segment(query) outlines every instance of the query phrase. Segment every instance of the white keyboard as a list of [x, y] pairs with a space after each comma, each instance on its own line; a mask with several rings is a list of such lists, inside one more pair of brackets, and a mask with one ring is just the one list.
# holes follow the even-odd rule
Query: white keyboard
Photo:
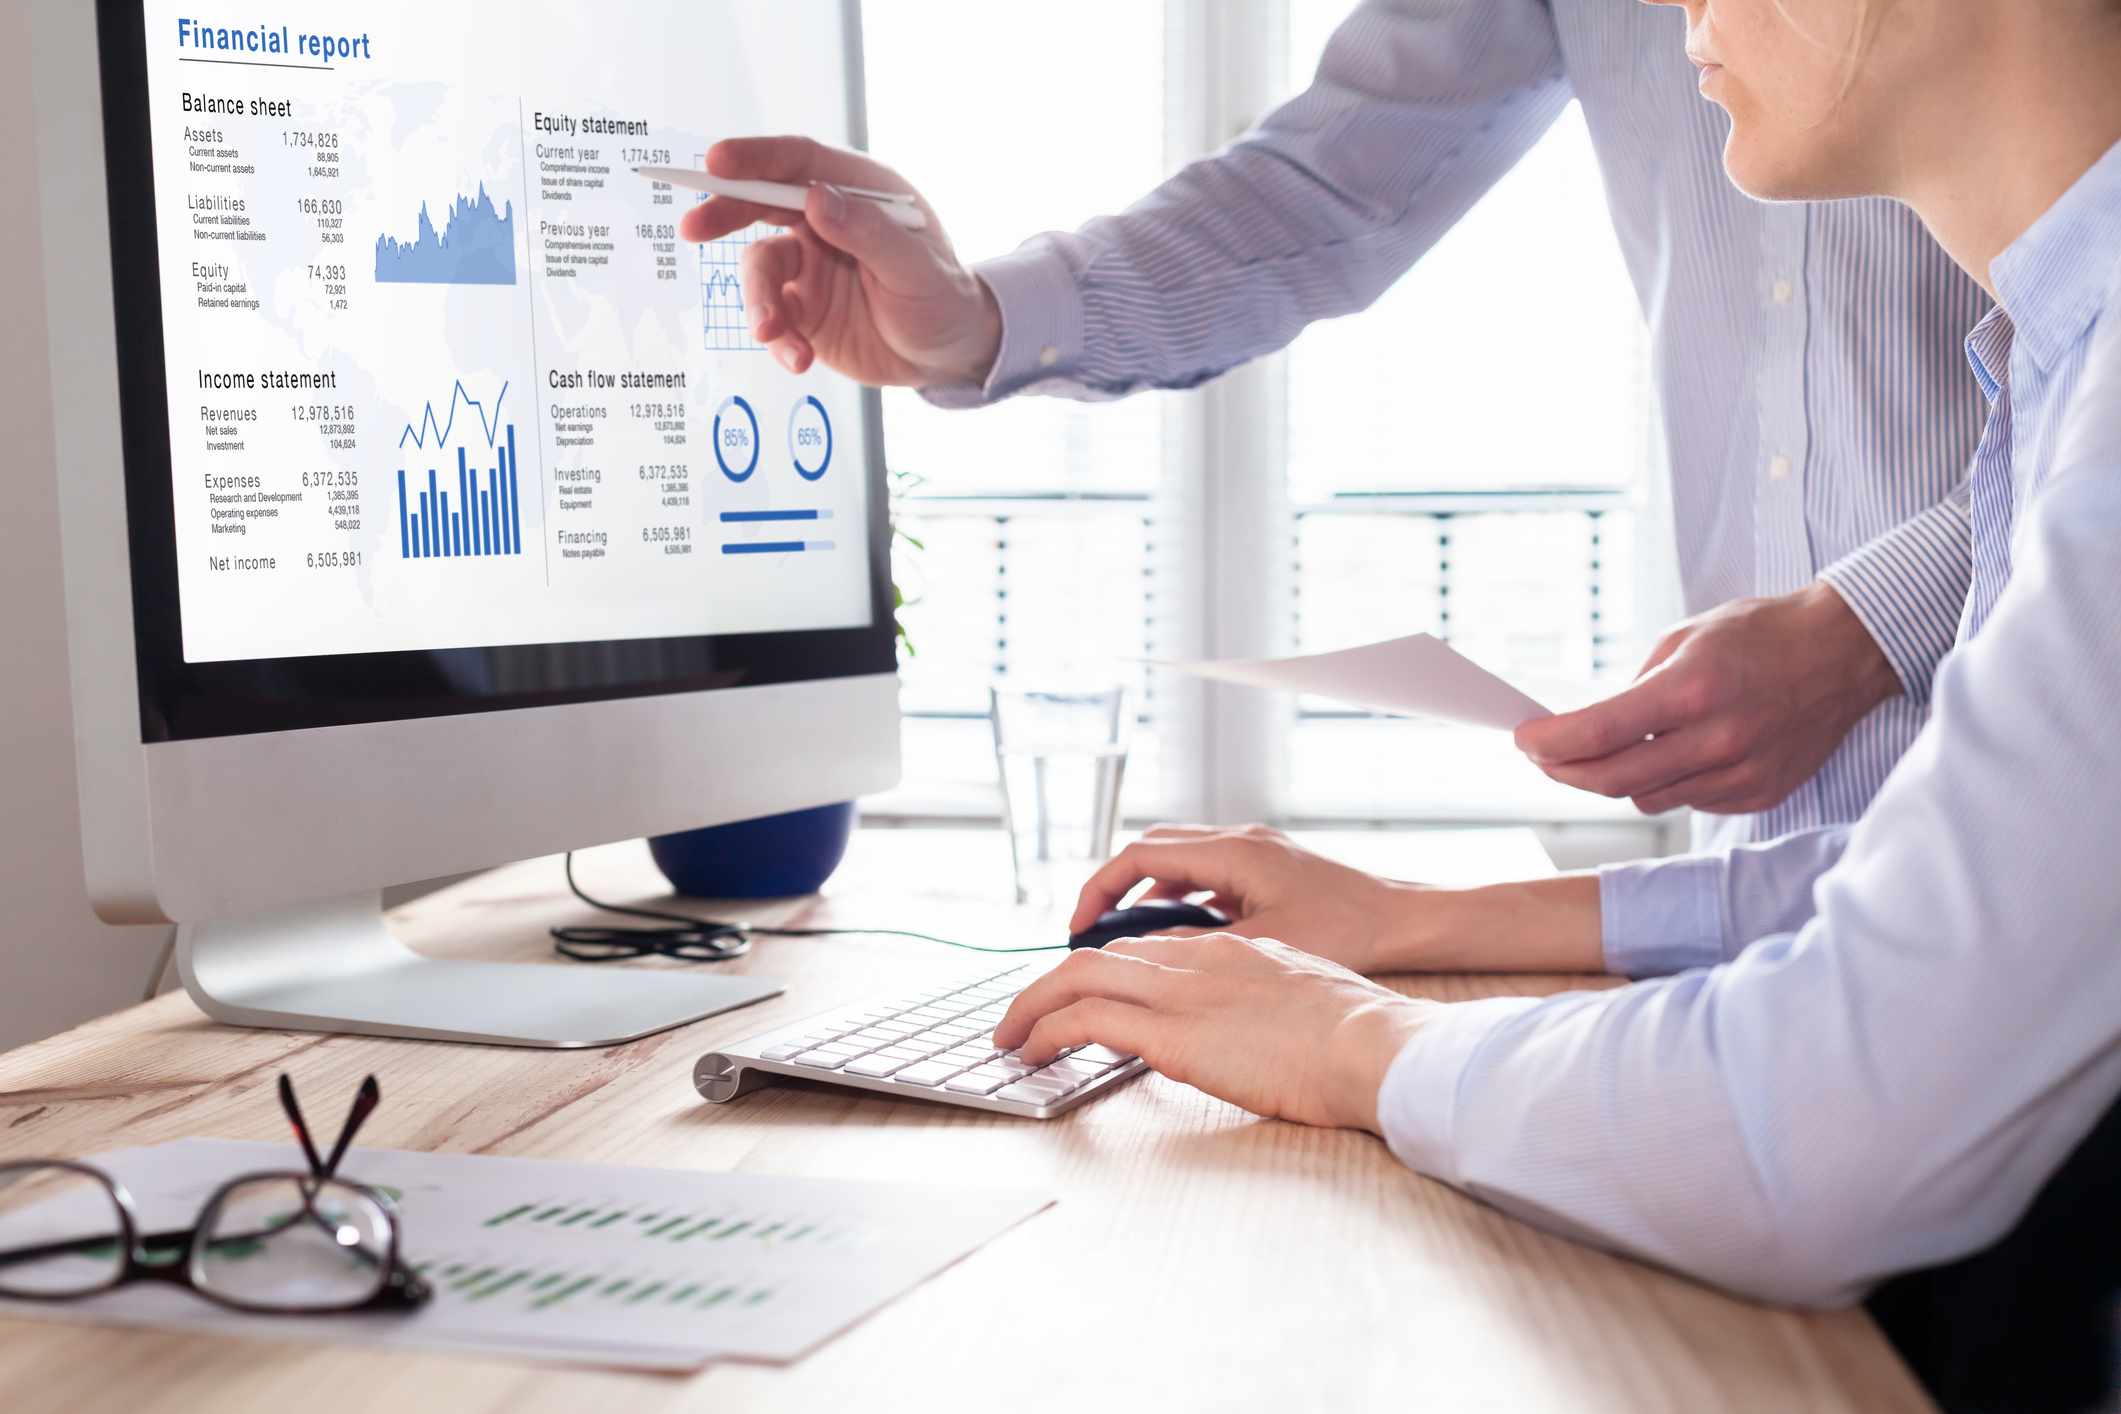
[[825, 1013], [701, 1057], [693, 1075], [700, 1094], [713, 1103], [731, 1102], [779, 1075], [1035, 1118], [1051, 1118], [1130, 1079], [1145, 1068], [1139, 1059], [1096, 1045], [1075, 1048], [1036, 1068], [992, 1044], [992, 1031], [1016, 993], [1051, 965], [996, 967], [990, 963], [979, 971], [899, 995]]

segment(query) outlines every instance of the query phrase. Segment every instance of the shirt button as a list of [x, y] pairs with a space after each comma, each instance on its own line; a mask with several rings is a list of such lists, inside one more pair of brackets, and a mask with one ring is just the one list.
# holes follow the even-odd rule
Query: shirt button
[[1794, 290], [1792, 282], [1785, 277], [1775, 282], [1772, 289], [1772, 296], [1775, 303], [1779, 305], [1788, 303], [1793, 296]]
[[1785, 455], [1777, 455], [1770, 462], [1768, 466], [1768, 474], [1770, 479], [1778, 482], [1784, 480], [1789, 476], [1792, 466], [1790, 458]]
[[1052, 367], [1059, 361], [1060, 353], [1057, 347], [1049, 345], [1041, 349], [1038, 356], [1039, 364], [1043, 367]]

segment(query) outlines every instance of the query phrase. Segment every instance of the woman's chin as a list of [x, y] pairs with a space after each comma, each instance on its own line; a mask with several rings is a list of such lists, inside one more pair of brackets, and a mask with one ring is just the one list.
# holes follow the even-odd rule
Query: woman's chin
[[1831, 173], [1820, 171], [1801, 154], [1765, 151], [1760, 144], [1746, 142], [1741, 130], [1735, 127], [1724, 154], [1725, 171], [1735, 186], [1754, 199], [1773, 202], [1819, 200], [1852, 194], [1841, 189]]

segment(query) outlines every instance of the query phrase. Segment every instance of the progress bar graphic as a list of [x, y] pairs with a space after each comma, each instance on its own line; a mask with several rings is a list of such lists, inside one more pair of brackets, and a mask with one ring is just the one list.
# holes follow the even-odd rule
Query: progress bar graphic
[[835, 550], [835, 542], [829, 541], [761, 541], [726, 543], [722, 547], [724, 555], [782, 555]]
[[[717, 518], [723, 526], [816, 524], [832, 521], [834, 514], [830, 509], [792, 508], [722, 511]], [[832, 540], [763, 539], [725, 542], [722, 547], [723, 555], [783, 555], [829, 551], [837, 547]]]

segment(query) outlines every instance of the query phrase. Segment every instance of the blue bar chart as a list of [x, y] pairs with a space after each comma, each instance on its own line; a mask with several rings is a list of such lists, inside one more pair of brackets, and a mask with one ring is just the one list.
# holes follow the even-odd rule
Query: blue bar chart
[[[430, 402], [418, 424], [407, 424], [400, 442], [401, 454], [408, 444], [426, 454], [418, 464], [397, 468], [401, 559], [513, 556], [522, 554], [521, 511], [515, 425], [502, 422], [500, 407], [508, 389], [505, 383], [493, 400], [494, 412], [489, 418], [481, 401], [470, 398], [461, 381], [456, 384], [445, 416], [438, 418]], [[460, 405], [474, 410], [487, 447], [476, 466], [461, 439], [454, 447], [454, 482], [447, 459]]]

